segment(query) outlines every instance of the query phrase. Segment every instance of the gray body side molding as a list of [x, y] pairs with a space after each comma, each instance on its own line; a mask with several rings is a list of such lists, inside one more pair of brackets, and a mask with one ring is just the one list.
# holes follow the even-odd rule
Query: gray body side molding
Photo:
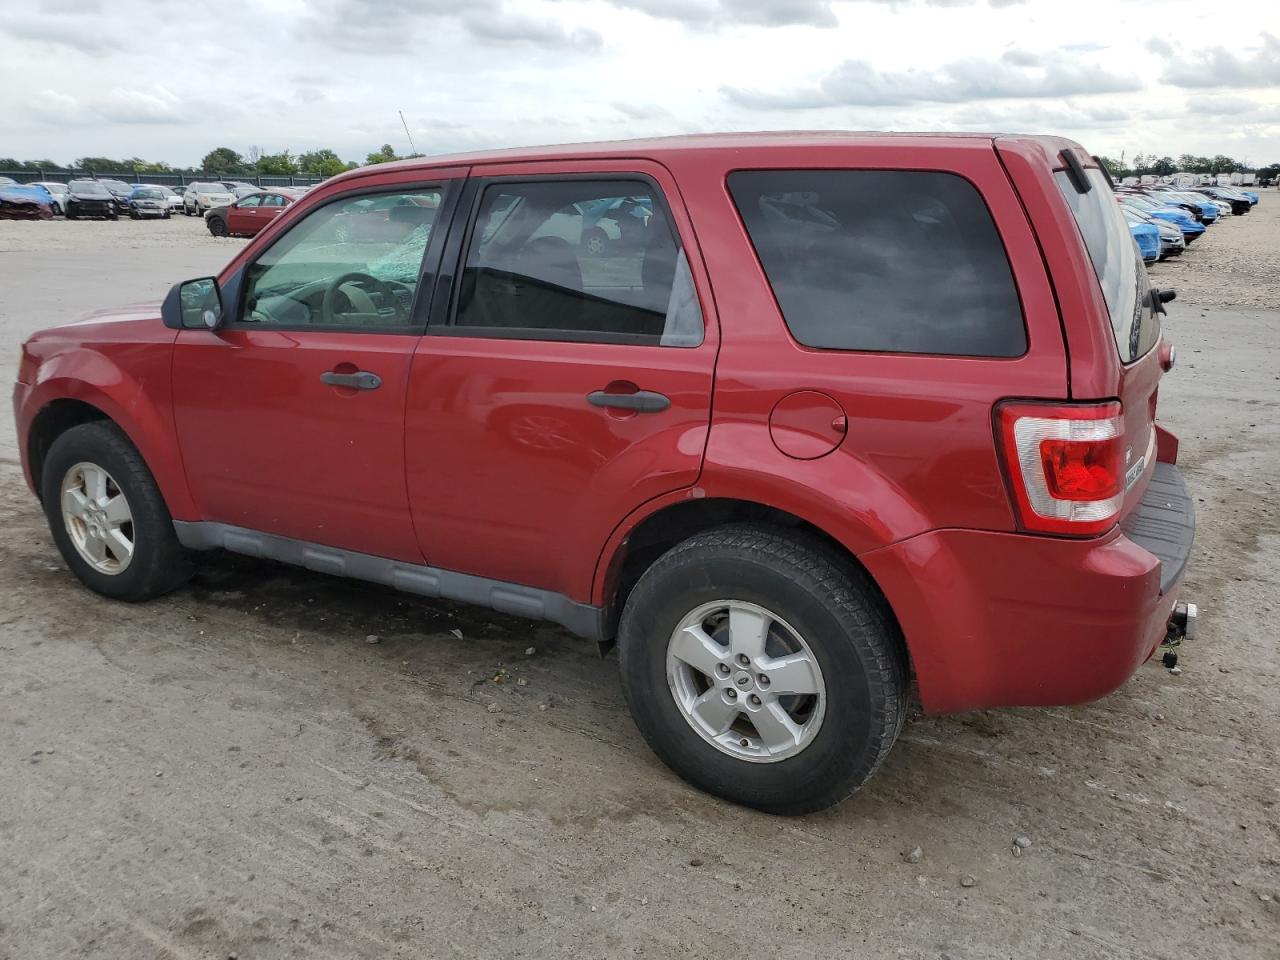
[[454, 600], [490, 608], [506, 614], [557, 623], [583, 638], [599, 642], [606, 640], [606, 618], [604, 609], [576, 602], [565, 595], [549, 591], [315, 544], [216, 522], [173, 522], [179, 543], [191, 550], [222, 549], [249, 556], [276, 560], [326, 574], [369, 581], [426, 597]]

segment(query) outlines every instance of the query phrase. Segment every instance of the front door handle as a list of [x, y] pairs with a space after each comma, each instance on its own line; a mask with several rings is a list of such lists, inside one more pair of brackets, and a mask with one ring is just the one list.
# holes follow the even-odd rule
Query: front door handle
[[631, 393], [612, 393], [600, 390], [588, 394], [586, 399], [592, 406], [625, 410], [641, 413], [657, 413], [667, 410], [671, 404], [670, 398], [660, 393], [642, 390]]
[[376, 374], [371, 372], [359, 371], [352, 373], [339, 373], [331, 371], [322, 373], [320, 378], [323, 383], [330, 386], [353, 388], [359, 390], [374, 390], [381, 386], [383, 380]]

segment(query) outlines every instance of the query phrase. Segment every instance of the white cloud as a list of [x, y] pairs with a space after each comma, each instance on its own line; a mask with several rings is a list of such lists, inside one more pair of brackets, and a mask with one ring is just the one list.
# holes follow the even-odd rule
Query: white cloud
[[3, 152], [21, 157], [142, 156], [187, 165], [223, 143], [241, 151], [256, 143], [270, 152], [330, 147], [357, 161], [384, 142], [408, 149], [397, 110], [404, 110], [417, 149], [434, 152], [536, 143], [762, 128], [996, 129], [1067, 133], [1097, 153], [1236, 153], [1260, 162], [1280, 159], [1280, 44], [1246, 18], [1230, 22], [1195, 0], [1165, 0], [1158, 24], [1139, 0], [1074, 0], [1069, 4], [999, 0], [466, 0], [227, 0], [175, 10], [159, 0], [28, 0], [0, 19], [0, 89], [21, 93], [7, 100]]

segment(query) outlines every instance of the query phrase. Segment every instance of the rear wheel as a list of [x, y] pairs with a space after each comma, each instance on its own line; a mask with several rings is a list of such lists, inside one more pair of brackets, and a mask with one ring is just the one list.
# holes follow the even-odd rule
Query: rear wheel
[[121, 600], [141, 601], [166, 593], [185, 582], [191, 571], [187, 555], [177, 540], [170, 515], [152, 475], [135, 448], [119, 428], [107, 421], [97, 421], [72, 427], [55, 439], [43, 463], [41, 490], [43, 504], [53, 538], [66, 563], [83, 583], [102, 595]]
[[581, 246], [588, 255], [595, 256], [601, 256], [606, 253], [609, 241], [608, 235], [602, 228], [592, 227], [583, 233], [581, 240]]
[[628, 598], [618, 634], [623, 688], [637, 725], [654, 751], [683, 778], [710, 793], [775, 814], [803, 814], [838, 803], [862, 785], [880, 767], [905, 719], [908, 673], [900, 639], [882, 599], [860, 571], [819, 544], [789, 532], [751, 526], [732, 526], [697, 535], [669, 551], [646, 572]]

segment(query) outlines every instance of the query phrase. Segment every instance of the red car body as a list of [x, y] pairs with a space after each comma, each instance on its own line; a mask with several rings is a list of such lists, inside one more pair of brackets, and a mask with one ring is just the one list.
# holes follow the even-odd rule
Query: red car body
[[[147, 462], [175, 522], [219, 526], [206, 544], [250, 550], [235, 531], [255, 531], [300, 547], [289, 557], [319, 570], [337, 570], [339, 550], [400, 565], [386, 580], [424, 593], [465, 594], [448, 576], [497, 609], [551, 618], [602, 641], [616, 623], [612, 600], [634, 549], [704, 527], [708, 516], [777, 515], [811, 528], [863, 567], [888, 602], [905, 639], [926, 711], [948, 712], [1005, 705], [1071, 704], [1103, 696], [1125, 682], [1163, 640], [1182, 577], [1130, 532], [1157, 461], [1173, 464], [1178, 442], [1154, 424], [1156, 389], [1169, 355], [1163, 342], [1127, 366], [1120, 360], [1090, 256], [1054, 176], [1071, 159], [1089, 169], [1096, 164], [1070, 141], [1029, 137], [788, 134], [719, 136], [525, 150], [393, 163], [333, 177], [293, 204], [227, 265], [217, 280], [225, 289], [293, 223], [332, 199], [368, 187], [430, 183], [458, 189], [470, 178], [641, 175], [664, 194], [687, 256], [706, 325], [701, 345], [679, 351], [600, 343], [311, 331], [171, 329], [152, 307], [109, 313], [35, 335], [25, 346], [14, 398], [26, 477], [37, 490], [41, 455], [58, 426], [97, 411], [122, 427]], [[725, 183], [731, 171], [750, 169], [950, 170], [974, 185], [988, 207], [1008, 256], [1028, 331], [1025, 354], [999, 359], [808, 349], [792, 338]], [[1120, 404], [1126, 438], [1154, 450], [1124, 494], [1117, 519], [1084, 537], [1029, 530], [1019, 510], [999, 432], [1001, 406], [1011, 400], [1070, 405]], [[657, 391], [672, 399], [668, 410], [647, 416], [588, 405], [586, 394]], [[376, 369], [383, 387], [371, 394], [323, 384], [322, 373]], [[468, 211], [441, 207], [435, 229], [462, 232]], [[443, 267], [436, 283], [445, 291], [453, 277]], [[412, 581], [419, 566], [438, 580]]]
[[251, 194], [229, 205], [212, 209], [206, 215], [206, 225], [215, 236], [224, 235], [250, 237], [255, 236], [284, 212], [287, 207], [296, 201], [296, 197], [286, 191], [267, 191]]

